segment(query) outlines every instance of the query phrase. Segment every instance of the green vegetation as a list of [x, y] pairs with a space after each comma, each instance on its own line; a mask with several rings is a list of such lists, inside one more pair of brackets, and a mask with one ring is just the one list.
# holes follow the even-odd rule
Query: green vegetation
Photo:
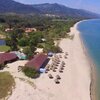
[[[6, 45], [9, 46], [10, 46], [11, 50], [17, 50], [21, 48], [25, 49], [24, 50], [24, 53], [27, 54], [28, 57], [34, 55], [34, 51], [35, 51], [37, 47], [45, 49], [44, 50], [44, 52], [48, 52], [50, 51], [55, 52], [59, 52], [62, 50], [57, 46], [55, 46], [54, 41], [61, 38], [68, 38], [73, 39], [73, 36], [71, 36], [68, 34], [66, 34], [70, 31], [70, 27], [72, 27], [76, 22], [80, 20], [81, 19], [75, 19], [63, 17], [61, 19], [60, 17], [58, 18], [41, 16], [31, 15], [24, 15], [26, 16], [20, 15], [1, 15], [0, 18], [1, 25], [0, 30], [5, 33], [6, 37]], [[33, 31], [26, 33], [25, 34], [25, 29], [28, 28], [34, 28], [38, 31]], [[3, 31], [7, 28], [14, 29], [11, 31], [7, 32]], [[44, 39], [45, 39], [45, 41], [41, 40]]]
[[10, 48], [11, 47], [7, 46], [3, 45], [5, 46], [0, 46], [0, 52], [6, 52], [10, 50]]
[[6, 66], [4, 64], [0, 64], [0, 70], [4, 68]]
[[10, 96], [12, 92], [12, 88], [15, 86], [15, 82], [13, 78], [10, 74], [9, 72], [1, 72], [0, 75], [0, 100], [1, 100], [8, 96], [9, 94]]
[[22, 70], [26, 76], [30, 77], [31, 78], [36, 78], [40, 76], [40, 73], [34, 69], [32, 68], [27, 67], [25, 66]]

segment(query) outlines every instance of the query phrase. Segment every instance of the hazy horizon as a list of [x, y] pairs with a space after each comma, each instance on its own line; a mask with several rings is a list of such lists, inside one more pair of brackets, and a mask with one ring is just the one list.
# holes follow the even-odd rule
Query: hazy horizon
[[37, 4], [50, 3], [58, 3], [66, 6], [71, 8], [82, 9], [86, 10], [100, 14], [100, 5], [99, 7], [100, 3], [100, 0], [90, 0], [92, 1], [86, 0], [76, 0], [78, 1], [74, 0], [13, 0], [15, 1], [26, 4]]

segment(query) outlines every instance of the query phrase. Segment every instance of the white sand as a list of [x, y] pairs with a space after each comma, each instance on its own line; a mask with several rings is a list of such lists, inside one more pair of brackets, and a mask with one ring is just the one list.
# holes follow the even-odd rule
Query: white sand
[[[75, 34], [75, 36], [73, 40], [66, 39], [62, 39], [61, 44], [60, 42], [60, 47], [62, 48], [64, 52], [68, 52], [68, 59], [62, 58], [61, 59], [61, 60], [66, 62], [66, 66], [63, 73], [55, 72], [50, 71], [48, 74], [45, 74], [45, 73], [40, 76], [40, 78], [36, 79], [29, 79], [22, 74], [22, 73], [17, 71], [18, 65], [22, 64], [23, 65], [26, 63], [24, 62], [16, 62], [12, 64], [9, 64], [10, 68], [9, 67], [10, 71], [14, 77], [19, 77], [30, 80], [30, 81], [34, 82], [35, 86], [36, 87], [33, 87], [28, 83], [21, 80], [17, 78], [16, 79], [16, 87], [11, 96], [8, 100], [90, 100], [90, 84], [91, 80], [90, 73], [90, 66], [86, 56], [85, 56], [81, 43], [79, 36], [79, 34], [76, 29], [76, 25], [74, 28], [71, 28], [71, 33], [74, 34]], [[54, 79], [55, 79], [55, 75], [57, 75], [58, 73], [61, 77], [60, 84], [55, 84]], [[52, 74], [54, 78], [49, 80], [48, 75], [50, 73]], [[63, 56], [64, 56], [64, 53], [60, 54]]]

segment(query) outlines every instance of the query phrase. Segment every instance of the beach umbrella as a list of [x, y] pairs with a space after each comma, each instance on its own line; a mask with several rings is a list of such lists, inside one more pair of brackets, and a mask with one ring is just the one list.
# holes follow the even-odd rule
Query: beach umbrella
[[49, 71], [51, 69], [47, 68], [46, 67], [46, 71]]
[[64, 58], [67, 59], [67, 56], [65, 54]]
[[48, 75], [51, 80], [52, 78], [54, 77], [50, 74]]
[[56, 84], [59, 84], [60, 83], [58, 79], [56, 79], [54, 80]]
[[60, 79], [62, 78], [58, 75], [56, 75], [56, 79]]
[[47, 65], [46, 68], [50, 68], [50, 65]]
[[55, 68], [53, 68], [53, 72], [56, 72]]
[[46, 73], [48, 73], [47, 69], [45, 72]]
[[65, 52], [65, 55], [68, 55], [68, 52]]
[[60, 68], [59, 71], [60, 73], [64, 73], [63, 72]]
[[54, 68], [57, 69], [56, 65]]
[[62, 55], [59, 55], [60, 58], [62, 58]]
[[62, 60], [62, 64], [65, 64], [64, 60], [63, 62]]
[[64, 63], [63, 65], [62, 63], [60, 67], [65, 67]]
[[64, 68], [62, 67], [59, 69], [64, 70]]

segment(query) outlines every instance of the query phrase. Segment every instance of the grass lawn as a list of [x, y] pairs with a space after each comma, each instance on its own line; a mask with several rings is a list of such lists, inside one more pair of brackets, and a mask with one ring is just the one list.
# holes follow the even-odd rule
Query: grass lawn
[[0, 46], [0, 52], [6, 52], [10, 50], [10, 47], [8, 46]]
[[12, 93], [12, 87], [16, 86], [15, 85], [15, 82], [13, 77], [12, 76], [9, 72], [0, 72], [0, 100], [1, 100], [1, 99], [6, 97]]

